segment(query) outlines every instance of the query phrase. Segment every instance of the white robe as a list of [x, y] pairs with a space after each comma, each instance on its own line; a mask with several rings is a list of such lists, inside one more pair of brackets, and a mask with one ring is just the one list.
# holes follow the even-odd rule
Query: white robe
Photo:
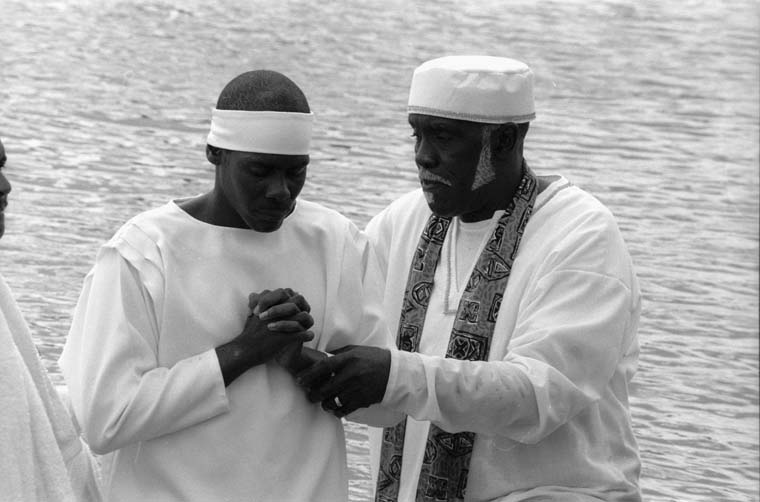
[[347, 500], [348, 492], [344, 434], [341, 421], [309, 402], [290, 374], [273, 362], [250, 369], [225, 388], [215, 349], [241, 333], [248, 312], [247, 295], [262, 290], [288, 286], [303, 294], [312, 307], [314, 340], [306, 345], [325, 351], [349, 344], [392, 346], [392, 337], [381, 318], [380, 277], [375, 257], [365, 236], [347, 219], [321, 206], [299, 199], [295, 211], [272, 233], [215, 226], [196, 220], [172, 202], [131, 219], [100, 251], [92, 271], [88, 274], [75, 312], [70, 334], [60, 361], [70, 392], [73, 409], [94, 452], [114, 452], [104, 464], [106, 500], [265, 501]]
[[[476, 433], [467, 487], [467, 500], [517, 501], [542, 496], [541, 500], [583, 500], [640, 501], [638, 486], [640, 463], [628, 409], [628, 384], [635, 371], [638, 357], [637, 327], [640, 313], [640, 293], [630, 258], [612, 214], [593, 197], [561, 178], [538, 195], [533, 214], [525, 230], [499, 312], [487, 363], [443, 358], [461, 293], [448, 287], [446, 249], [463, 250], [462, 246], [450, 247], [451, 230], [442, 251], [418, 353], [393, 351], [390, 380], [382, 404], [409, 414], [402, 469], [400, 501], [413, 500], [430, 420], [449, 432], [472, 431]], [[373, 219], [367, 229], [387, 279], [384, 301], [388, 325], [396, 329], [410, 264], [423, 227], [431, 214], [420, 189], [400, 198]], [[380, 430], [371, 430], [374, 476], [379, 462]], [[457, 256], [471, 268], [483, 245], [467, 256]], [[483, 238], [493, 230], [497, 217], [484, 230]], [[444, 314], [444, 299], [448, 294], [451, 311]]]
[[73, 423], [51, 382], [41, 362], [28, 328], [4, 279], [0, 275], [0, 500], [26, 502], [39, 501], [98, 501], [100, 497], [97, 475], [92, 457], [81, 441]]

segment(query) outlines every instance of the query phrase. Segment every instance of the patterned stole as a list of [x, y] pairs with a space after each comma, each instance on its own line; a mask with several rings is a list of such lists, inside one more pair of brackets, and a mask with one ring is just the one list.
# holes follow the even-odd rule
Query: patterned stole
[[[537, 192], [537, 179], [524, 163], [524, 173], [516, 194], [496, 226], [469, 279], [458, 308], [445, 357], [463, 360], [487, 360], [493, 330], [514, 259], [525, 227], [532, 211]], [[449, 433], [431, 423], [415, 501], [462, 501], [465, 494], [470, 460], [475, 434], [471, 432]], [[409, 272], [398, 329], [397, 344], [401, 350], [417, 352], [441, 250], [451, 219], [431, 215], [422, 234]], [[406, 419], [397, 426], [384, 428], [379, 472], [375, 501], [380, 502], [397, 502], [399, 492]]]

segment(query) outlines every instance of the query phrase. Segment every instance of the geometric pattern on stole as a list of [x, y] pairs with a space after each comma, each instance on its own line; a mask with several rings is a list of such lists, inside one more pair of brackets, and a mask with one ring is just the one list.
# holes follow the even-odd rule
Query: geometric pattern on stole
[[[458, 308], [447, 350], [446, 357], [464, 360], [487, 360], [492, 335], [501, 302], [524, 229], [531, 215], [537, 192], [537, 180], [525, 163], [523, 175], [516, 194], [497, 224], [469, 279]], [[471, 432], [449, 433], [431, 423], [415, 499], [419, 502], [464, 501], [470, 462], [475, 435]], [[410, 269], [404, 295], [397, 336], [397, 345], [402, 350], [414, 352], [418, 350], [436, 269], [445, 237], [451, 220], [432, 214], [423, 230]], [[376, 502], [396, 502], [398, 498], [406, 423], [405, 419], [393, 427], [386, 427], [383, 432], [380, 466], [375, 498]]]

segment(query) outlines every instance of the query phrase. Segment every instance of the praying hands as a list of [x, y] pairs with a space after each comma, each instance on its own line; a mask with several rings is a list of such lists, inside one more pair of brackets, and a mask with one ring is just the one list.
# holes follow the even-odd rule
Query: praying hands
[[[290, 343], [280, 350], [275, 357], [278, 363], [290, 372], [307, 394], [311, 402], [322, 402], [322, 408], [340, 418], [360, 409], [382, 401], [389, 375], [391, 357], [389, 350], [375, 347], [350, 345], [342, 347], [329, 354], [303, 346], [303, 341]], [[304, 329], [310, 306], [304, 297], [288, 288], [249, 295], [249, 309], [263, 321], [270, 320], [267, 329], [284, 334], [294, 333]]]
[[293, 371], [306, 367], [306, 363], [301, 363], [299, 355], [305, 341], [313, 340], [313, 333], [307, 330], [312, 327], [314, 322], [310, 314], [311, 307], [303, 296], [289, 288], [282, 288], [273, 290], [264, 290], [259, 293], [250, 293], [249, 298], [249, 307], [250, 311], [249, 320], [253, 318], [266, 325], [267, 332], [277, 347], [274, 351], [273, 358], [283, 366]]
[[267, 290], [249, 295], [249, 307], [250, 311], [241, 333], [231, 341], [216, 348], [225, 385], [228, 385], [250, 368], [267, 362], [271, 359], [279, 360], [297, 352], [305, 341], [313, 340], [314, 335], [309, 329], [313, 324], [313, 319], [309, 313], [310, 307], [303, 297], [290, 289], [278, 289], [273, 291]]
[[[273, 358], [294, 376], [299, 386], [303, 388], [310, 402], [320, 402], [323, 409], [339, 418], [382, 401], [389, 377], [391, 356], [389, 350], [376, 347], [350, 345], [342, 347], [329, 354], [304, 346], [302, 340], [286, 344]], [[310, 306], [305, 298], [291, 289], [286, 288], [272, 291], [267, 290], [249, 295], [249, 307], [252, 316], [257, 316], [260, 321], [268, 321], [267, 330], [284, 335], [298, 333], [312, 326], [313, 322], [309, 314]]]

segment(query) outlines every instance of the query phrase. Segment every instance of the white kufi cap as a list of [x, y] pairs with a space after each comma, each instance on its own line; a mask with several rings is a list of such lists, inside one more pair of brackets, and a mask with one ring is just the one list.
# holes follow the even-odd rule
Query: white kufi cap
[[419, 66], [413, 74], [408, 103], [408, 112], [476, 122], [499, 124], [508, 122], [521, 123], [535, 119], [535, 111], [533, 93], [533, 72], [527, 65], [519, 61], [507, 58], [486, 56], [447, 56], [428, 61]]

